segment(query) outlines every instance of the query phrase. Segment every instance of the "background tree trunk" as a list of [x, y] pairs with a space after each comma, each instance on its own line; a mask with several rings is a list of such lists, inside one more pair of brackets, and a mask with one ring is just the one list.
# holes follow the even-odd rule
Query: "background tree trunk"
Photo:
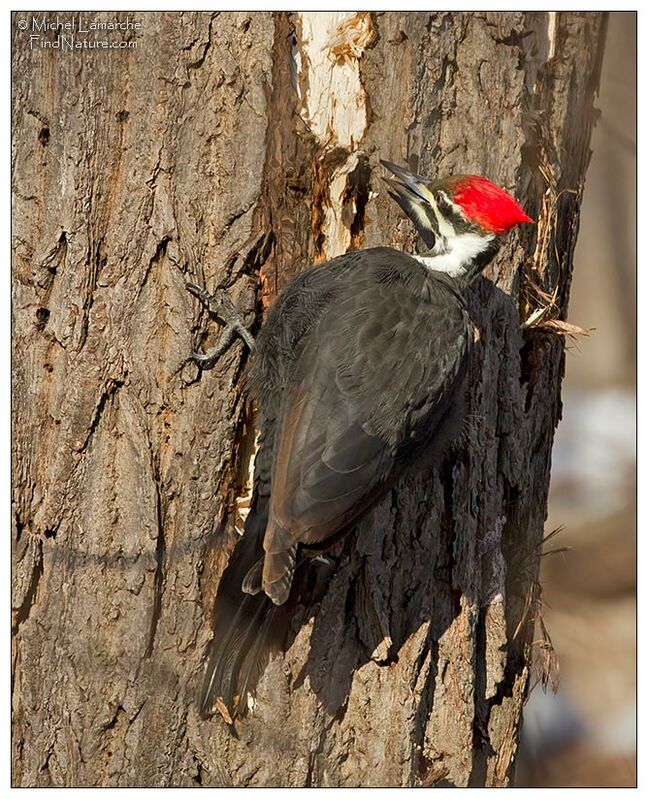
[[[539, 600], [536, 578], [545, 516], [553, 431], [559, 419], [567, 298], [604, 36], [604, 16], [592, 13], [256, 13], [140, 13], [141, 30], [110, 35], [137, 43], [133, 49], [71, 52], [29, 46], [32, 14], [14, 15], [13, 419], [14, 521], [13, 777], [15, 785], [292, 786], [508, 785], [512, 777], [522, 709], [531, 673], [533, 626]], [[407, 476], [341, 548], [340, 565], [320, 606], [297, 622], [295, 643], [263, 674], [253, 711], [232, 736], [221, 720], [199, 721], [194, 703], [218, 580], [236, 538], [235, 525], [248, 484], [254, 420], [240, 389], [246, 349], [237, 341], [212, 371], [201, 374], [185, 360], [193, 346], [210, 346], [220, 331], [183, 287], [187, 278], [210, 287], [227, 278], [235, 303], [255, 325], [291, 273], [349, 249], [380, 244], [413, 247], [413, 231], [381, 187], [379, 157], [404, 162], [426, 175], [476, 171], [512, 190], [539, 224], [514, 234], [472, 294], [482, 349], [472, 368], [470, 434], [441, 470]], [[272, 233], [273, 246], [259, 272], [228, 260], [253, 233]]]

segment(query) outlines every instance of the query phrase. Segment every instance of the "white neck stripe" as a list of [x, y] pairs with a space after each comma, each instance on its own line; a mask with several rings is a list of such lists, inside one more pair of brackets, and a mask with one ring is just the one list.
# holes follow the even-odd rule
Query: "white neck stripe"
[[485, 250], [493, 239], [494, 235], [482, 236], [472, 233], [464, 233], [445, 240], [446, 247], [444, 252], [430, 255], [413, 255], [413, 257], [427, 268], [433, 271], [440, 271], [456, 277], [465, 274], [475, 258]]

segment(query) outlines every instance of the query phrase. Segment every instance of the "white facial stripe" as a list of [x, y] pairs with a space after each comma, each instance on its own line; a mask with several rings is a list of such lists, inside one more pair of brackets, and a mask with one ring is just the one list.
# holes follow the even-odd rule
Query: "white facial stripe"
[[464, 218], [465, 216], [463, 209], [448, 196], [445, 192], [441, 192], [445, 201], [448, 205], [452, 207], [456, 214]]
[[430, 224], [426, 214], [422, 209], [421, 206], [410, 202], [410, 206], [412, 210], [416, 215], [422, 227], [427, 229]]
[[455, 233], [454, 229], [452, 226], [439, 210], [434, 196], [430, 192], [430, 203], [437, 221], [440, 236], [445, 238], [454, 237]]

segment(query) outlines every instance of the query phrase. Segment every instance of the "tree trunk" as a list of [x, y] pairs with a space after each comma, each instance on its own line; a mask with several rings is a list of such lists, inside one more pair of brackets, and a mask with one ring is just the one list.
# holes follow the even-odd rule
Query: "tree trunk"
[[[57, 36], [50, 30], [30, 49], [32, 14], [14, 14], [13, 299], [14, 784], [22, 786], [329, 786], [510, 785], [524, 700], [532, 673], [534, 620], [540, 601], [537, 583], [554, 430], [559, 419], [568, 292], [604, 36], [604, 15], [589, 13], [256, 13], [140, 13], [141, 29], [100, 35], [135, 43], [131, 48], [71, 52], [39, 46]], [[514, 234], [471, 294], [481, 348], [470, 375], [470, 432], [440, 470], [408, 474], [341, 547], [340, 564], [321, 604], [295, 621], [296, 638], [286, 655], [273, 660], [261, 679], [253, 709], [232, 734], [220, 718], [200, 721], [195, 703], [218, 581], [231, 551], [249, 483], [255, 424], [241, 387], [248, 352], [237, 340], [212, 370], [201, 373], [186, 359], [193, 347], [213, 345], [220, 330], [184, 288], [187, 279], [211, 288], [223, 280], [249, 324], [260, 325], [264, 310], [292, 273], [350, 249], [383, 244], [412, 248], [414, 233], [379, 181], [381, 156], [431, 176], [459, 172], [481, 173], [513, 192], [538, 223]], [[228, 257], [259, 231], [271, 234], [272, 247], [260, 270]], [[81, 15], [84, 20], [126, 19], [125, 13]]]

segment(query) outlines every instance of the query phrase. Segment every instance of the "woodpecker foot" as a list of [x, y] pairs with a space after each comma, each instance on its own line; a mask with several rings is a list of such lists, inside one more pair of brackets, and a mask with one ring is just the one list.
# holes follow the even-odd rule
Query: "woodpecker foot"
[[337, 560], [334, 558], [326, 554], [318, 554], [312, 558], [313, 562], [326, 566], [329, 570], [333, 571], [337, 565]]
[[217, 289], [215, 294], [210, 294], [203, 288], [189, 281], [185, 287], [204, 304], [208, 309], [225, 326], [219, 342], [216, 346], [204, 353], [192, 351], [191, 358], [203, 369], [213, 367], [218, 360], [229, 347], [236, 335], [240, 336], [253, 353], [257, 347], [253, 336], [245, 326], [242, 317], [235, 307], [227, 292], [221, 288]]
[[212, 295], [205, 289], [191, 282], [186, 283], [186, 288], [206, 306], [210, 312], [225, 326], [219, 342], [215, 347], [204, 353], [192, 351], [191, 359], [203, 369], [212, 367], [227, 349], [237, 335], [243, 340], [252, 353], [256, 348], [255, 339], [245, 325], [242, 316], [235, 307], [227, 291], [242, 274], [255, 275], [269, 255], [273, 239], [272, 234], [256, 233], [248, 239], [238, 251], [228, 258], [224, 269], [225, 275], [221, 283]]

